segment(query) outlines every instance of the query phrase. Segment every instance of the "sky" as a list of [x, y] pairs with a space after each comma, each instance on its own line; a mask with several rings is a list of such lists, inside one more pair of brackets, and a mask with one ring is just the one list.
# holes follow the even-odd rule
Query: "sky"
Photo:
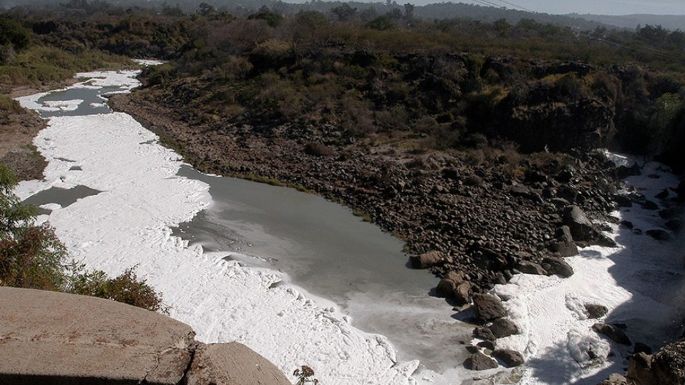
[[[501, 5], [510, 8], [516, 8], [506, 4], [510, 3], [533, 11], [558, 14], [576, 13], [585, 14], [585, 13], [615, 15], [638, 14], [685, 15], [685, 0], [451, 0], [454, 2], [461, 2], [479, 4], [488, 3]], [[438, 2], [441, 0], [416, 0], [416, 3], [424, 4], [434, 2]]]

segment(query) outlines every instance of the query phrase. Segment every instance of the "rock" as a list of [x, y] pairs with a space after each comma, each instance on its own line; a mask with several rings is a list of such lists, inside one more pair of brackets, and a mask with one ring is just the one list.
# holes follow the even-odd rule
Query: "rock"
[[467, 358], [464, 362], [464, 366], [466, 369], [479, 371], [497, 368], [498, 366], [497, 362], [483, 353], [478, 352], [473, 354]]
[[488, 327], [492, 333], [496, 338], [503, 338], [509, 336], [514, 335], [519, 333], [518, 327], [511, 321], [505, 318], [498, 318]]
[[617, 343], [630, 346], [631, 342], [630, 340], [622, 329], [614, 325], [602, 323], [597, 323], [592, 326], [593, 330], [599, 334], [602, 334], [606, 336], [610, 339]]
[[454, 300], [457, 305], [464, 305], [470, 303], [472, 286], [470, 282], [464, 280], [463, 273], [460, 275], [454, 272], [450, 272], [446, 277], [440, 280], [436, 289], [436, 293], [438, 296]]
[[507, 349], [499, 349], [494, 351], [492, 355], [497, 359], [502, 362], [504, 366], [508, 368], [520, 366], [525, 362], [523, 356], [518, 352], [513, 350]]
[[600, 318], [604, 316], [608, 313], [608, 308], [605, 306], [597, 304], [585, 304], [585, 308], [588, 318], [592, 319], [596, 319]]
[[632, 207], [633, 202], [631, 197], [626, 195], [620, 194], [616, 194], [618, 195], [614, 195], [613, 200], [617, 203], [618, 207], [627, 208]]
[[677, 196], [677, 200], [680, 202], [685, 202], [685, 180], [681, 180], [678, 187], [676, 189]]
[[666, 231], [662, 229], [651, 229], [644, 232], [648, 235], [654, 239], [660, 241], [668, 241], [672, 238], [670, 234]]
[[432, 251], [417, 255], [419, 256], [413, 255], [410, 258], [410, 262], [413, 268], [423, 269], [428, 268], [438, 264], [442, 263], [445, 257], [444, 253], [437, 251]]
[[578, 249], [573, 239], [570, 228], [567, 226], [560, 226], [556, 231], [556, 237], [557, 241], [551, 244], [550, 250], [558, 254], [562, 257], [567, 257], [579, 254], [578, 253]]
[[478, 327], [474, 329], [473, 334], [474, 337], [480, 339], [488, 341], [494, 341], [496, 338], [492, 331], [489, 328], [485, 327]]
[[592, 223], [578, 206], [569, 206], [564, 210], [563, 219], [564, 224], [569, 227], [574, 240], [593, 243], [603, 246], [612, 247], [616, 246], [615, 242], [602, 234]]
[[475, 294], [473, 297], [474, 309], [477, 318], [483, 321], [491, 321], [506, 316], [507, 313], [501, 301], [498, 297], [488, 294]]
[[655, 196], [655, 197], [661, 200], [668, 198], [669, 194], [670, 194], [668, 189], [664, 189], [659, 193]]
[[659, 385], [680, 385], [685, 384], [685, 339], [677, 342], [671, 343], [665, 346], [652, 356], [651, 366]]
[[641, 174], [641, 170], [637, 163], [633, 163], [632, 166], [618, 166], [616, 169], [616, 174], [618, 178], [623, 179], [632, 176], [636, 176]]
[[652, 358], [649, 354], [643, 353], [638, 353], [629, 358], [627, 376], [628, 379], [636, 382], [641, 385], [662, 385], [662, 383], [658, 382], [655, 374], [652, 368]]
[[242, 344], [236, 342], [224, 344], [212, 344], [200, 346], [197, 350], [187, 376], [187, 385], [291, 385], [291, 383], [275, 365]]
[[644, 209], [649, 210], [656, 210], [660, 207], [654, 202], [649, 200], [645, 200], [645, 201], [641, 203], [641, 205]]
[[557, 275], [563, 278], [567, 278], [573, 275], [575, 270], [571, 267], [568, 263], [561, 259], [557, 258], [548, 257], [543, 259], [542, 263], [542, 267], [546, 270], [548, 274], [552, 274]]
[[682, 220], [678, 219], [669, 219], [665, 224], [665, 225], [668, 229], [672, 231], [677, 232], [681, 230], [683, 226]]
[[460, 173], [458, 169], [453, 167], [450, 167], [442, 169], [442, 175], [445, 179], [458, 180], [460, 177]]
[[548, 275], [544, 268], [542, 268], [539, 264], [527, 261], [522, 261], [518, 263], [517, 268], [520, 271], [525, 274], [542, 275]]
[[496, 349], [496, 343], [493, 341], [489, 340], [485, 340], [477, 343], [477, 346], [488, 350], [493, 351]]
[[632, 230], [634, 226], [632, 222], [625, 220], [624, 220], [620, 222], [620, 226], [625, 228], [630, 229]]
[[614, 373], [610, 375], [608, 379], [603, 381], [598, 385], [630, 385], [627, 379], [622, 375]]
[[47, 291], [1, 287], [0, 292], [0, 352], [0, 384], [12, 384], [12, 378], [21, 380], [24, 375], [42, 379], [33, 383], [102, 383], [108, 381], [115, 383], [129, 383], [176, 384], [180, 382], [191, 360], [195, 334], [190, 326], [160, 314], [106, 299]]

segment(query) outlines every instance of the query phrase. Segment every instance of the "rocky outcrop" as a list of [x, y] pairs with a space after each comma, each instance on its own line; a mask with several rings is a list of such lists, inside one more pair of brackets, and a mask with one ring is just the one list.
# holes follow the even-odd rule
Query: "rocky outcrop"
[[564, 209], [563, 218], [564, 225], [568, 226], [575, 241], [582, 242], [588, 244], [597, 244], [602, 246], [615, 247], [616, 243], [601, 232], [588, 218], [583, 210], [579, 206], [569, 206]]
[[635, 354], [631, 359], [626, 377], [636, 385], [680, 385], [685, 384], [685, 340], [681, 340], [667, 345], [653, 355], [642, 353]]
[[477, 294], [473, 296], [473, 302], [475, 313], [477, 318], [484, 321], [491, 321], [500, 318], [505, 317], [507, 313], [500, 299], [494, 295], [486, 294]]
[[240, 344], [220, 344], [206, 346], [194, 340], [195, 334], [191, 327], [163, 315], [110, 300], [38, 290], [0, 287], [0, 357], [0, 383], [4, 385], [45, 383], [74, 384], [178, 384], [193, 377], [194, 384], [239, 385], [285, 385], [291, 383], [268, 361]]

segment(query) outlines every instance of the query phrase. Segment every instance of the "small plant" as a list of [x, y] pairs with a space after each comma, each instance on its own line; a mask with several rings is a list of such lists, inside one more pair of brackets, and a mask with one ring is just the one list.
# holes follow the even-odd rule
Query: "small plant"
[[295, 385], [302, 385], [310, 383], [315, 385], [319, 384], [318, 379], [312, 378], [315, 374], [313, 369], [308, 366], [304, 365], [297, 369], [292, 374], [298, 378], [298, 380]]

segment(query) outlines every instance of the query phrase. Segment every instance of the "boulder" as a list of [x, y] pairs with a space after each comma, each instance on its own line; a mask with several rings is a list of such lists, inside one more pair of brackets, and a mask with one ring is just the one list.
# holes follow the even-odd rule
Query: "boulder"
[[628, 337], [622, 329], [614, 325], [602, 323], [597, 323], [592, 326], [592, 328], [596, 333], [605, 335], [606, 336], [613, 341], [620, 344], [630, 346], [632, 343]]
[[525, 274], [542, 275], [547, 275], [546, 271], [543, 267], [536, 263], [527, 261], [522, 261], [518, 263], [517, 268], [520, 271]]
[[636, 176], [641, 174], [641, 170], [637, 163], [635, 162], [630, 166], [620, 166], [616, 167], [616, 174], [618, 178], [623, 179], [632, 176]]
[[519, 333], [518, 327], [511, 320], [504, 318], [497, 319], [488, 327], [492, 333], [496, 338], [503, 338], [509, 336], [514, 335]]
[[548, 274], [552, 274], [557, 275], [563, 278], [567, 278], [573, 275], [574, 271], [572, 267], [567, 263], [563, 260], [559, 258], [548, 257], [543, 259], [542, 263], [542, 267], [546, 270]]
[[641, 205], [644, 209], [649, 210], [656, 210], [660, 207], [654, 202], [649, 200], [645, 200], [645, 201], [641, 203]]
[[630, 385], [627, 379], [622, 375], [615, 373], [608, 376], [610, 377], [599, 384], [600, 385]]
[[474, 329], [473, 334], [474, 337], [480, 339], [487, 341], [494, 341], [496, 338], [492, 331], [489, 328], [485, 327], [478, 327]]
[[40, 378], [42, 383], [74, 384], [79, 383], [106, 383], [110, 381], [118, 383], [176, 384], [180, 382], [191, 360], [194, 347], [194, 333], [190, 326], [160, 314], [106, 299], [38, 290], [0, 287], [0, 357], [0, 384], [6, 385], [28, 383], [27, 378]]
[[503, 363], [504, 366], [508, 368], [515, 367], [522, 365], [525, 361], [522, 355], [518, 352], [513, 350], [507, 349], [499, 349], [494, 351], [492, 355], [498, 360]]
[[558, 254], [562, 257], [567, 257], [577, 255], [579, 251], [575, 243], [569, 227], [564, 225], [560, 227], [556, 230], [556, 241], [551, 244], [550, 250]]
[[670, 233], [662, 229], [651, 229], [644, 232], [648, 235], [654, 239], [660, 241], [667, 241], [671, 240], [672, 237], [671, 237]]
[[491, 321], [506, 316], [507, 313], [501, 301], [498, 297], [488, 294], [475, 294], [473, 297], [473, 302], [475, 313], [477, 318], [483, 321]]
[[466, 369], [479, 371], [497, 368], [498, 366], [497, 362], [483, 353], [478, 352], [473, 354], [466, 359], [463, 364]]
[[608, 313], [608, 308], [605, 306], [597, 304], [585, 304], [585, 308], [587, 316], [591, 319], [595, 319], [600, 318], [604, 316]]
[[436, 294], [440, 297], [451, 299], [455, 301], [457, 305], [464, 305], [470, 303], [471, 297], [472, 286], [470, 282], [466, 280], [466, 275], [460, 271], [450, 271], [440, 281], [436, 289]]
[[685, 340], [672, 343], [665, 346], [652, 356], [652, 369], [660, 385], [680, 385], [685, 384]]
[[410, 258], [411, 265], [415, 268], [422, 269], [428, 268], [438, 264], [442, 263], [445, 257], [444, 253], [437, 251], [429, 251], [431, 252], [424, 253], [417, 256], [413, 254]]
[[235, 343], [202, 345], [196, 350], [193, 361], [187, 376], [187, 385], [291, 385], [291, 383], [277, 367], [260, 355], [243, 345]]
[[615, 242], [601, 233], [587, 217], [583, 210], [574, 205], [566, 207], [563, 214], [563, 221], [564, 225], [568, 226], [571, 232], [573, 239], [577, 241], [586, 242], [603, 246], [612, 247], [616, 246]]

